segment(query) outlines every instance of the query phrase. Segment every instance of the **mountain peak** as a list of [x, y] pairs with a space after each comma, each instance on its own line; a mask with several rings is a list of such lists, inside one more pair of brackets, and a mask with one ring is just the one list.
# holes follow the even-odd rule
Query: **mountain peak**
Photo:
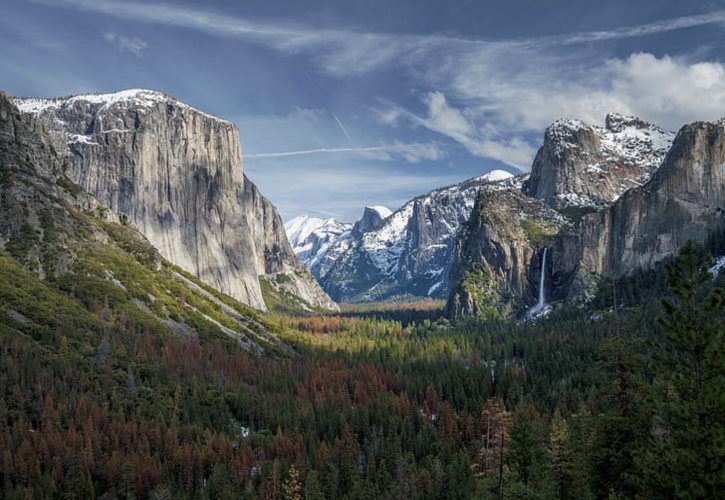
[[543, 145], [534, 162], [530, 179], [525, 183], [524, 191], [532, 197], [544, 200], [553, 207], [583, 206], [596, 208], [609, 205], [628, 189], [644, 184], [661, 163], [675, 135], [635, 117], [612, 113], [606, 116], [605, 127], [589, 125], [579, 120], [561, 119], [553, 123], [546, 131]]
[[664, 130], [657, 126], [647, 122], [635, 116], [616, 113], [609, 113], [605, 119], [605, 126], [606, 130], [616, 133], [623, 132], [627, 129], [651, 130], [664, 133]]
[[353, 228], [353, 233], [360, 235], [368, 232], [376, 228], [388, 217], [393, 213], [387, 207], [381, 206], [365, 206], [362, 217], [355, 224]]
[[108, 93], [89, 93], [63, 97], [47, 98], [31, 98], [19, 97], [13, 98], [14, 103], [21, 112], [35, 114], [48, 110], [77, 105], [77, 103], [85, 103], [101, 111], [117, 107], [124, 108], [149, 109], [156, 107], [160, 103], [172, 104], [218, 120], [222, 119], [201, 111], [163, 92], [151, 89], [135, 88]]
[[380, 216], [381, 220], [386, 218], [392, 214], [392, 211], [386, 207], [381, 205], [377, 205], [375, 206], [366, 206], [364, 210], [366, 210], [364, 211], [370, 210], [376, 213]]
[[498, 182], [506, 180], [514, 177], [514, 175], [506, 171], [498, 169], [495, 169], [475, 179], [484, 182]]

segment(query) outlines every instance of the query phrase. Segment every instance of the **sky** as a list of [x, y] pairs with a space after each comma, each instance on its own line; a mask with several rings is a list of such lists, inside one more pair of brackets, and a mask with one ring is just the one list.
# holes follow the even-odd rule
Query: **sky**
[[673, 131], [695, 120], [716, 120], [725, 114], [725, 0], [557, 0], [235, 0], [182, 1], [68, 0], [4, 0], [0, 20], [0, 89], [11, 95], [46, 97], [137, 88], [161, 90], [201, 110], [235, 122], [239, 126], [246, 174], [278, 208], [284, 220], [303, 214], [355, 221], [366, 205], [384, 205], [394, 209], [416, 195], [497, 169], [518, 173], [528, 171], [548, 124], [564, 116], [602, 125], [607, 112], [629, 113]]

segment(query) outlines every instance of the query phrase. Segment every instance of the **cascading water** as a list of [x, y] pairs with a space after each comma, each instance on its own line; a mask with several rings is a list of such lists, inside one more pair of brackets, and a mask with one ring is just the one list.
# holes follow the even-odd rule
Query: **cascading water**
[[545, 298], [545, 279], [546, 263], [547, 249], [545, 246], [543, 253], [541, 266], [541, 270], [539, 288], [539, 292], [538, 303], [530, 309], [527, 313], [527, 317], [530, 318], [534, 317], [540, 313], [544, 309], [546, 305]]

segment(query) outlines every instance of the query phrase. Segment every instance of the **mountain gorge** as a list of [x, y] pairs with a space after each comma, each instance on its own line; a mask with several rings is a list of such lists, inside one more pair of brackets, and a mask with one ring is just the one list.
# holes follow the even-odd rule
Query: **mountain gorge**
[[244, 175], [238, 128], [231, 123], [199, 111], [171, 97], [156, 91], [134, 89], [110, 94], [83, 95], [60, 99], [14, 99], [19, 109], [48, 131], [54, 147], [64, 158], [68, 178], [96, 198], [143, 234], [165, 258], [198, 277], [212, 287], [260, 310], [266, 309], [260, 281], [260, 275], [279, 293], [292, 294], [305, 307], [337, 308], [292, 252], [275, 208]]
[[[492, 227], [508, 226], [513, 221], [529, 224], [531, 210], [509, 210], [508, 222], [491, 222], [491, 212], [482, 201], [465, 233], [459, 240], [455, 268], [463, 267], [454, 277], [459, 286], [448, 299], [448, 311], [453, 317], [481, 315], [481, 311], [502, 310], [521, 314], [536, 302], [539, 281], [545, 284], [544, 294], [551, 300], [588, 299], [602, 278], [618, 278], [640, 270], [650, 269], [658, 262], [674, 253], [689, 239], [701, 244], [725, 226], [723, 191], [725, 187], [725, 159], [723, 155], [723, 123], [695, 123], [684, 126], [670, 142], [670, 135], [638, 119], [609, 115], [605, 129], [586, 126], [579, 122], [559, 121], [547, 130], [544, 144], [537, 155], [530, 176], [523, 184], [523, 193], [558, 214], [559, 224], [542, 225], [527, 239], [531, 247], [528, 255], [526, 287], [521, 287], [521, 278], [510, 278], [511, 270], [518, 267], [495, 257], [508, 254], [503, 245], [490, 235]], [[551, 249], [546, 268], [541, 268], [543, 249]], [[519, 300], [518, 307], [509, 308], [511, 295]]]
[[[331, 296], [342, 302], [363, 302], [410, 297], [446, 298], [450, 317], [478, 316], [496, 312], [505, 316], [521, 316], [539, 300], [542, 281], [549, 300], [586, 299], [602, 277], [616, 277], [649, 268], [678, 249], [689, 238], [700, 244], [723, 226], [723, 122], [687, 124], [676, 134], [633, 117], [609, 114], [603, 127], [567, 119], [558, 120], [546, 130], [544, 141], [533, 162], [531, 173], [517, 177], [498, 171], [417, 197], [370, 227], [368, 211], [354, 228], [330, 220], [322, 224], [315, 243], [310, 240], [295, 249]], [[546, 266], [542, 268], [544, 250], [550, 250]]]

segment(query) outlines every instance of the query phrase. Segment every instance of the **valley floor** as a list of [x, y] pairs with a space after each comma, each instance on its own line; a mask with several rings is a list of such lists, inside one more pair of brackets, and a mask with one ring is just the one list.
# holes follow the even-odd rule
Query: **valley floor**
[[[253, 355], [223, 335], [185, 336], [168, 332], [143, 316], [132, 316], [117, 286], [92, 295], [66, 283], [44, 283], [5, 255], [0, 256], [0, 495], [4, 498], [330, 498], [498, 498], [711, 497], [723, 488], [723, 444], [714, 437], [723, 433], [723, 312], [715, 282], [699, 280], [694, 286], [702, 305], [691, 310], [676, 296], [690, 284], [682, 262], [668, 281], [664, 270], [617, 283], [619, 302], [615, 308], [606, 285], [590, 308], [556, 308], [546, 320], [536, 323], [473, 320], [452, 323], [441, 317], [441, 304], [432, 302], [398, 306], [343, 308], [341, 314], [267, 317], [265, 323], [289, 348]], [[681, 331], [697, 331], [701, 339], [690, 345]], [[697, 379], [693, 359], [699, 359], [698, 371], [708, 376]], [[180, 308], [194, 297], [176, 297]], [[659, 297], [669, 297], [671, 308], [659, 304]]]

